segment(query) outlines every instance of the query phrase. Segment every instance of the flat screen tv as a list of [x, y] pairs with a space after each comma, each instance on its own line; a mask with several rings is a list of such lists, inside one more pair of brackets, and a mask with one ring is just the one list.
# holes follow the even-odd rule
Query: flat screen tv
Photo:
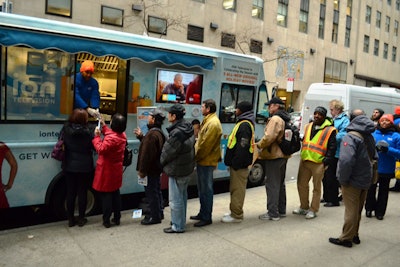
[[203, 74], [181, 71], [162, 69], [157, 69], [156, 103], [170, 103], [193, 104], [201, 104], [203, 78]]

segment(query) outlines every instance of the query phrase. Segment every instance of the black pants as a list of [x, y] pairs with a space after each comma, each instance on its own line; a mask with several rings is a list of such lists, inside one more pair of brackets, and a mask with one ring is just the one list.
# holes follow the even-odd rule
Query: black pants
[[337, 179], [336, 174], [338, 159], [334, 158], [326, 171], [325, 170], [323, 181], [322, 179], [323, 187], [323, 198], [326, 202], [339, 203], [339, 187], [340, 185]]
[[150, 211], [149, 216], [156, 220], [161, 220], [163, 216], [163, 199], [161, 189], [161, 185], [160, 176], [148, 176], [148, 182], [146, 187], [145, 185], [145, 190], [146, 198], [148, 202], [148, 207]]
[[113, 211], [114, 213], [114, 218], [116, 221], [120, 220], [121, 216], [121, 202], [120, 193], [119, 189], [113, 192], [100, 192], [101, 197], [102, 201], [103, 219], [103, 223], [110, 223], [110, 218]]
[[65, 172], [67, 188], [67, 213], [68, 219], [73, 219], [74, 215], [75, 207], [75, 200], [78, 195], [78, 200], [79, 218], [84, 218], [86, 209], [87, 201], [87, 192], [93, 173], [91, 172], [85, 173], [81, 173]]
[[[386, 211], [389, 193], [390, 178], [394, 177], [394, 173], [392, 174], [379, 174], [378, 183], [376, 184], [372, 184], [369, 188], [365, 205], [365, 209], [368, 211], [375, 211], [375, 216], [384, 216]], [[378, 187], [378, 194], [376, 194], [377, 189]]]

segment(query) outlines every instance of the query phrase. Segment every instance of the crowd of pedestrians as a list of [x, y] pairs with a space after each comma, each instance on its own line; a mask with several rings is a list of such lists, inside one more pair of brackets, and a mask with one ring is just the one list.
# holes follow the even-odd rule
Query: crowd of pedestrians
[[[268, 102], [269, 117], [266, 122], [263, 135], [260, 140], [255, 141], [255, 120], [253, 106], [249, 101], [238, 102], [235, 112], [236, 123], [228, 137], [225, 155], [221, 155], [222, 126], [216, 113], [217, 105], [213, 99], [204, 100], [201, 107], [203, 119], [189, 122], [185, 119], [186, 112], [183, 105], [175, 104], [167, 109], [168, 115], [157, 108], [148, 115], [147, 134], [143, 134], [139, 127], [133, 131], [140, 143], [136, 169], [139, 178], [145, 180], [145, 191], [148, 208], [141, 225], [160, 224], [164, 218], [164, 205], [161, 190], [160, 177], [163, 172], [168, 176], [169, 204], [171, 215], [171, 226], [164, 229], [164, 233], [184, 233], [186, 228], [187, 192], [191, 173], [196, 169], [200, 205], [198, 214], [190, 216], [190, 220], [196, 220], [195, 227], [202, 227], [212, 224], [214, 170], [223, 157], [230, 174], [230, 201], [229, 210], [220, 221], [224, 223], [241, 223], [244, 218], [243, 208], [249, 171], [256, 158], [262, 163], [265, 176], [266, 202], [266, 212], [260, 215], [258, 219], [277, 221], [286, 216], [286, 194], [285, 181], [287, 160], [290, 156], [283, 153], [279, 145], [285, 134], [285, 126], [291, 121], [283, 101], [276, 96]], [[329, 238], [329, 242], [346, 247], [361, 243], [359, 232], [360, 222], [364, 208], [366, 217], [384, 220], [390, 191], [398, 191], [400, 183], [389, 189], [390, 180], [395, 177], [396, 162], [400, 159], [400, 106], [396, 108], [393, 115], [376, 107], [370, 119], [361, 108], [353, 110], [348, 118], [342, 101], [334, 99], [329, 102], [330, 117], [326, 107], [320, 106], [315, 108], [313, 118], [304, 128], [297, 179], [299, 207], [291, 213], [310, 219], [316, 218], [322, 202], [326, 208], [340, 206], [341, 200], [345, 206], [344, 221], [341, 235], [337, 238]], [[67, 196], [68, 226], [85, 225], [86, 192], [94, 175], [92, 187], [100, 194], [103, 212], [103, 224], [107, 229], [111, 224], [120, 225], [121, 203], [119, 189], [122, 183], [124, 149], [126, 145], [126, 118], [120, 114], [113, 115], [109, 128], [102, 119], [93, 133], [88, 126], [88, 112], [82, 108], [76, 108], [62, 130], [65, 138], [66, 158], [62, 165], [67, 179]], [[74, 217], [75, 197], [78, 197], [79, 217]], [[169, 123], [167, 129], [168, 137], [161, 129], [166, 116]], [[93, 162], [93, 151], [97, 152], [98, 158], [95, 169]], [[373, 179], [375, 170], [373, 162], [377, 162], [377, 179]], [[310, 180], [312, 185], [310, 201]]]

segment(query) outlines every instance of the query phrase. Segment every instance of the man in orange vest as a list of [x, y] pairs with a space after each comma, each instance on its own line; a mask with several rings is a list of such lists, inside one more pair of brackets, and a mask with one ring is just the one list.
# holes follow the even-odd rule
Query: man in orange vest
[[[327, 169], [334, 158], [336, 150], [336, 136], [337, 130], [333, 127], [333, 123], [331, 119], [326, 117], [327, 115], [327, 109], [319, 105], [314, 111], [314, 120], [305, 127], [304, 135], [301, 152], [301, 156], [298, 173], [297, 184], [300, 201], [300, 208], [294, 210], [292, 214], [305, 215], [306, 220], [315, 218], [320, 206], [321, 190], [321, 185], [325, 170]], [[309, 200], [309, 182], [312, 176], [313, 178], [313, 190], [311, 206]]]

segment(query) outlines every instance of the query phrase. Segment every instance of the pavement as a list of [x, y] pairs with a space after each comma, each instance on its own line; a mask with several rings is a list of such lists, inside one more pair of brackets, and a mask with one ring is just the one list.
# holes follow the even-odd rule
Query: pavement
[[[328, 242], [328, 237], [339, 237], [343, 222], [344, 206], [327, 208], [322, 206], [315, 219], [307, 220], [302, 216], [292, 214], [292, 210], [298, 207], [299, 203], [297, 192], [296, 182], [287, 182], [287, 216], [279, 221], [259, 220], [258, 216], [266, 211], [266, 201], [265, 188], [261, 186], [247, 190], [244, 208], [245, 219], [240, 223], [227, 224], [220, 222], [221, 217], [229, 210], [229, 193], [218, 194], [214, 196], [213, 224], [202, 228], [193, 227], [194, 221], [188, 220], [186, 232], [182, 234], [165, 234], [162, 229], [170, 226], [170, 207], [165, 208], [165, 220], [160, 224], [148, 226], [140, 226], [140, 219], [132, 219], [132, 210], [123, 211], [121, 225], [105, 229], [101, 223], [101, 215], [89, 217], [89, 223], [83, 227], [68, 227], [66, 221], [0, 231], [0, 266], [175, 266], [335, 266], [400, 266], [400, 260], [400, 193], [390, 192], [387, 213], [382, 222], [374, 218], [366, 218], [363, 213], [360, 228], [361, 244], [348, 248], [334, 245]], [[199, 207], [199, 202], [197, 198], [188, 201], [187, 217], [197, 214]]]

